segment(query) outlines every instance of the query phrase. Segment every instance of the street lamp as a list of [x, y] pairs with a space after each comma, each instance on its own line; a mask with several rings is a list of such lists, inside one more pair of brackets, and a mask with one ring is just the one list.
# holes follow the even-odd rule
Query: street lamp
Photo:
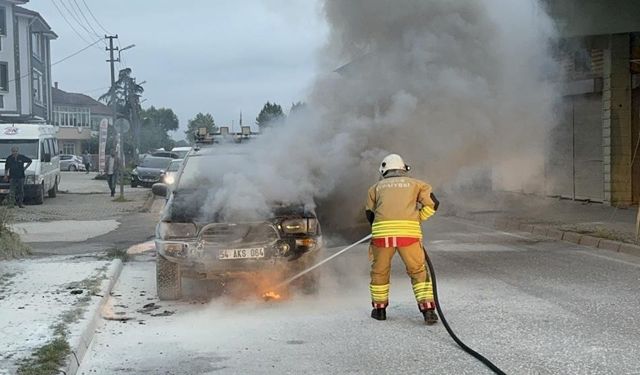
[[135, 44], [131, 44], [118, 50], [118, 61], [121, 61], [121, 55], [122, 51], [124, 51], [128, 49], [130, 49], [136, 46]]

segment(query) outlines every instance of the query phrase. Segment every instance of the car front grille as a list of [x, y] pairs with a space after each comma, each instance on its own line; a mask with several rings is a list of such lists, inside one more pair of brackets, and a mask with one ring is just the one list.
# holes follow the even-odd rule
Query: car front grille
[[205, 243], [213, 245], [222, 245], [226, 246], [234, 244], [269, 243], [279, 240], [279, 236], [277, 230], [271, 225], [267, 223], [248, 223], [238, 224], [217, 223], [206, 225], [201, 232], [201, 238]]

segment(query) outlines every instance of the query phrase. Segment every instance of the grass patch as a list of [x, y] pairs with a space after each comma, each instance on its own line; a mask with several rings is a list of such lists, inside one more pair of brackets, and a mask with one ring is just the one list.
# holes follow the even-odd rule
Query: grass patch
[[24, 360], [20, 365], [17, 371], [17, 374], [22, 375], [50, 375], [59, 373], [59, 368], [64, 365], [66, 357], [71, 353], [70, 347], [65, 335], [58, 335], [47, 343], [36, 350], [31, 357]]
[[132, 257], [128, 254], [126, 249], [118, 248], [111, 248], [106, 251], [104, 258], [112, 260], [115, 259], [120, 259], [124, 264], [124, 262], [128, 262], [131, 258]]
[[0, 259], [11, 259], [23, 257], [30, 254], [30, 248], [20, 240], [20, 236], [11, 230], [10, 225], [14, 220], [13, 214], [11, 210], [12, 206], [9, 202], [8, 206], [7, 204], [0, 205]]

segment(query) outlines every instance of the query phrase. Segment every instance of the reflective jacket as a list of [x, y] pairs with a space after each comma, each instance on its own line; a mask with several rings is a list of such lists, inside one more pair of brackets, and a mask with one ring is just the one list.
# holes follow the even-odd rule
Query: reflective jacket
[[426, 220], [434, 214], [438, 205], [430, 185], [420, 180], [412, 178], [401, 172], [396, 172], [389, 175], [371, 187], [368, 192], [366, 208], [369, 219], [373, 216], [372, 229], [372, 235], [373, 239], [399, 237], [421, 239], [422, 235], [420, 222]]

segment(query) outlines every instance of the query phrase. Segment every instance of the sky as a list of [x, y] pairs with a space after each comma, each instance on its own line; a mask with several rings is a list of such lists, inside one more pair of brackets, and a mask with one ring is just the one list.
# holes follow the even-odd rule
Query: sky
[[[179, 117], [181, 130], [172, 135], [177, 139], [183, 139], [187, 122], [199, 112], [210, 112], [219, 126], [238, 124], [239, 115], [242, 110], [244, 124], [252, 123], [266, 101], [277, 102], [287, 112], [293, 102], [304, 100], [318, 69], [319, 55], [328, 35], [319, 0], [242, 0], [135, 1], [129, 0], [32, 0], [23, 7], [38, 11], [60, 37], [51, 43], [53, 63], [85, 47], [106, 34], [101, 26], [112, 34], [117, 34], [120, 48], [134, 43], [135, 47], [122, 52], [122, 61], [115, 68], [130, 67], [138, 82], [146, 81], [143, 106], [171, 107]], [[98, 44], [52, 68], [52, 81], [57, 82], [61, 90], [84, 93], [96, 98], [108, 89], [110, 77], [108, 54], [103, 43]], [[99, 22], [94, 21], [85, 3]], [[92, 24], [89, 28], [84, 17]], [[64, 18], [76, 29], [76, 33]]]

